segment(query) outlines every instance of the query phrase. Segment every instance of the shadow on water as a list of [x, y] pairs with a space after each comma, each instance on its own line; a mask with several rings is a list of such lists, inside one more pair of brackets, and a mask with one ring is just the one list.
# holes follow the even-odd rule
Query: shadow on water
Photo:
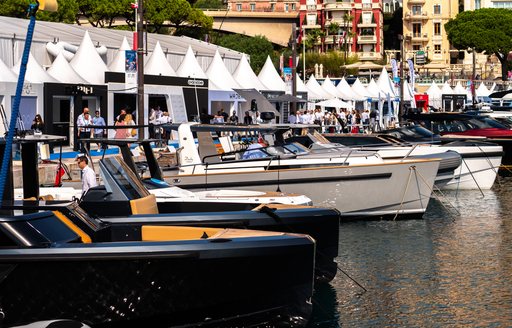
[[336, 296], [336, 290], [329, 284], [325, 283], [316, 286], [313, 298], [313, 311], [311, 319], [307, 327], [310, 328], [334, 328], [341, 327], [339, 323], [339, 314]]

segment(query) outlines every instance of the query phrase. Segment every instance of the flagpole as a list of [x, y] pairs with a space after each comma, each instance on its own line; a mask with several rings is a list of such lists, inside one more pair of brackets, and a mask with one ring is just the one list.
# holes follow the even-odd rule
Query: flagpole
[[144, 130], [146, 130], [142, 127], [144, 124], [144, 59], [144, 53], [143, 30], [143, 0], [138, 0], [137, 5], [138, 17], [140, 21], [137, 27], [137, 93], [137, 121], [139, 126], [138, 133], [139, 138], [144, 138]]

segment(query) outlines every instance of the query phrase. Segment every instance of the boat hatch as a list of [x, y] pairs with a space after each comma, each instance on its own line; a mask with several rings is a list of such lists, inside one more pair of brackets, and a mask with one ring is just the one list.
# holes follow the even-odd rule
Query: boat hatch
[[6, 217], [0, 218], [0, 247], [7, 247], [19, 246], [24, 247], [49, 247], [54, 244], [83, 242], [78, 232], [74, 231], [70, 226], [58, 218], [53, 212], [46, 211], [37, 213], [13, 217]]

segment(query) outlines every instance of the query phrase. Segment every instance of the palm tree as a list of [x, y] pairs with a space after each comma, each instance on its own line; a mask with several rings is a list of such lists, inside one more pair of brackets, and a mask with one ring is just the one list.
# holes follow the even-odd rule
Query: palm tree
[[328, 31], [329, 35], [332, 35], [333, 39], [333, 50], [337, 49], [336, 48], [336, 35], [338, 35], [339, 37], [340, 24], [336, 22], [331, 22], [329, 26], [328, 27]]
[[348, 12], [344, 14], [343, 18], [345, 34], [344, 37], [344, 57], [346, 62], [348, 50], [347, 47], [347, 42], [348, 38], [353, 36], [352, 29], [352, 22], [354, 18], [355, 17], [350, 14], [350, 12]]

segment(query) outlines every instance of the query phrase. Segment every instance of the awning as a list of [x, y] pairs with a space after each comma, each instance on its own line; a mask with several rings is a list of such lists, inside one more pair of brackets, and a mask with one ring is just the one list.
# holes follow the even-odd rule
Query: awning
[[273, 112], [277, 116], [282, 116], [269, 101], [259, 92], [255, 89], [233, 89], [248, 102], [245, 103], [249, 105], [254, 98], [256, 102], [258, 107], [258, 112]]

